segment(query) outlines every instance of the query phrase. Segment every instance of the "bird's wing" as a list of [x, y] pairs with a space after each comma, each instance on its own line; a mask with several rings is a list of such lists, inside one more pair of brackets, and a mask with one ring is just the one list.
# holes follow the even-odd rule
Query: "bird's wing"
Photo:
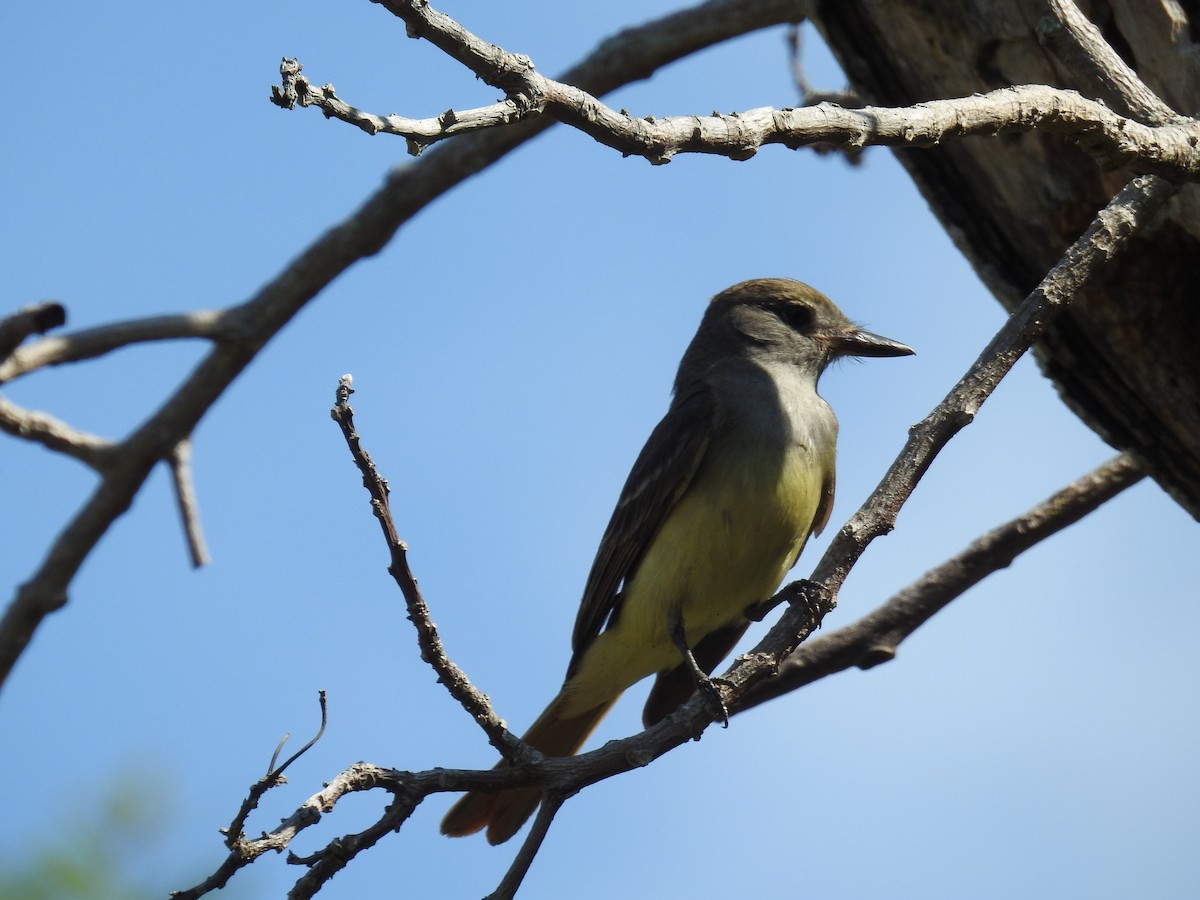
[[687, 489], [707, 450], [718, 418], [718, 407], [712, 392], [702, 385], [685, 396], [678, 396], [666, 415], [653, 431], [634, 464], [603, 537], [585, 587], [572, 638], [574, 654], [571, 669], [617, 607], [620, 585], [632, 576], [643, 553], [675, 504]]
[[831, 465], [827, 470], [822, 486], [821, 496], [810, 531], [810, 536], [819, 536], [827, 525], [831, 515], [835, 494], [835, 470]]

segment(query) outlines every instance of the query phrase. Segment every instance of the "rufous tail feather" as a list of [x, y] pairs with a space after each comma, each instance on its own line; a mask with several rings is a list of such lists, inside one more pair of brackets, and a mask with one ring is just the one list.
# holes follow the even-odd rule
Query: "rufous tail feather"
[[[517, 832], [536, 809], [542, 798], [541, 787], [528, 787], [490, 793], [469, 791], [453, 805], [441, 823], [441, 833], [454, 837], [466, 836], [487, 828], [487, 839], [492, 846], [505, 842]], [[565, 718], [559, 713], [564, 699], [560, 693], [522, 737], [525, 742], [549, 757], [574, 755], [616, 701], [617, 697], [579, 715]], [[505, 767], [508, 763], [502, 760], [495, 768]]]

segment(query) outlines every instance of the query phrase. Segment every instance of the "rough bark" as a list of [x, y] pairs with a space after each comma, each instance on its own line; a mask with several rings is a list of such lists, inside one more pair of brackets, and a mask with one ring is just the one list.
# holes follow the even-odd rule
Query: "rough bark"
[[[1153, 228], [1093, 285], [1035, 348], [1039, 362], [1068, 405], [1108, 443], [1135, 456], [1158, 483], [1195, 517], [1200, 518], [1200, 301], [1196, 262], [1200, 255], [1200, 187], [1185, 186]], [[937, 216], [996, 297], [1011, 311], [1128, 177], [1128, 172], [1103, 172], [1079, 150], [1052, 136], [1028, 134], [957, 140], [929, 150], [895, 150]], [[899, 105], [990, 90], [1006, 85], [1040, 83], [1077, 90], [1113, 105], [1077, 68], [1071, 69], [1038, 39], [1045, 10], [1040, 2], [1003, 0], [831, 0], [821, 4], [817, 22], [858, 92], [880, 105]], [[1200, 4], [1193, 0], [1110, 0], [1080, 5], [1114, 49], [1175, 111], [1190, 115], [1200, 109]]]

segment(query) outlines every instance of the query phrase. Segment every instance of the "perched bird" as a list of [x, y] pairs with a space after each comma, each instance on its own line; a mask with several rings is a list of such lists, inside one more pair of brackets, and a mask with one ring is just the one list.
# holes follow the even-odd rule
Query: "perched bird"
[[[913, 354], [909, 347], [858, 328], [825, 295], [797, 280], [774, 278], [741, 282], [714, 296], [680, 364], [670, 406], [636, 460], [604, 534], [584, 590], [573, 633], [573, 653], [563, 687], [523, 737], [526, 742], [548, 756], [574, 755], [624, 690], [648, 675], [657, 674], [642, 717], [649, 727], [692, 696], [748, 628], [747, 612], [768, 599], [794, 564], [809, 535], [819, 533], [829, 518], [834, 494], [837, 421], [831, 408], [817, 393], [818, 379], [831, 361], [840, 357], [889, 357]], [[517, 832], [540, 803], [541, 789], [533, 786], [494, 793], [468, 792], [450, 810], [440, 826], [444, 835], [464, 836], [486, 828], [490, 844], [503, 843]]]

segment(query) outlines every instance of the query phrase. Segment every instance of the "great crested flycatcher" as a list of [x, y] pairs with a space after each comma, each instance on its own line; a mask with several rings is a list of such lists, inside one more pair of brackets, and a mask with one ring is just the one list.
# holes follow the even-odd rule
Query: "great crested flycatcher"
[[[642, 716], [647, 727], [659, 721], [693, 694], [749, 627], [746, 613], [769, 598], [796, 561], [809, 535], [821, 532], [829, 517], [834, 496], [837, 420], [816, 389], [825, 366], [838, 357], [889, 357], [913, 354], [909, 347], [858, 328], [822, 293], [796, 280], [774, 278], [744, 281], [714, 296], [680, 364], [670, 407], [637, 458], [605, 532], [586, 583], [573, 634], [573, 654], [562, 689], [526, 733], [523, 740], [549, 757], [574, 754], [625, 689], [648, 675], [658, 673]], [[449, 836], [464, 836], [486, 828], [490, 844], [503, 843], [517, 832], [541, 801], [539, 787], [468, 793], [446, 814], [440, 830]]]

